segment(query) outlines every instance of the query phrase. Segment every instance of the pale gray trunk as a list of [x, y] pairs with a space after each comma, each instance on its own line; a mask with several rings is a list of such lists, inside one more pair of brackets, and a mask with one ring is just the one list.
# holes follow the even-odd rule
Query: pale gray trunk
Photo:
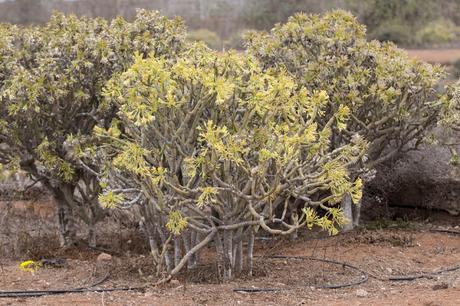
[[167, 272], [170, 272], [172, 269], [172, 260], [171, 256], [172, 258], [171, 253], [169, 250], [165, 252], [164, 257], [165, 264]]
[[342, 230], [345, 232], [349, 231], [353, 229], [353, 209], [352, 205], [353, 205], [351, 196], [347, 193], [343, 198], [341, 204], [343, 210], [344, 216], [347, 220], [347, 224], [343, 225]]
[[181, 259], [181, 252], [180, 237], [176, 237], [178, 236], [174, 237], [174, 267], [176, 267], [179, 263]]
[[222, 236], [220, 232], [217, 232], [214, 238], [215, 245], [216, 249], [217, 262], [217, 274], [219, 279], [222, 279], [224, 275], [224, 265], [225, 267], [224, 260], [225, 257], [224, 252], [224, 246]]
[[243, 268], [243, 245], [242, 241], [243, 237], [242, 238], [243, 232], [243, 227], [240, 227], [236, 232], [234, 235], [233, 240], [233, 257], [232, 266], [234, 269], [236, 273], [241, 273]]
[[247, 253], [248, 251], [247, 257], [248, 275], [251, 276], [253, 275], [253, 258], [254, 240], [254, 233], [252, 227], [249, 231], [249, 236], [248, 240]]
[[[196, 233], [195, 235], [193, 234], [197, 232], [192, 231], [190, 232], [185, 232], [182, 236], [183, 243], [185, 252], [183, 253], [187, 254], [191, 249], [194, 245], [194, 237], [196, 237]], [[195, 260], [195, 254], [192, 254], [189, 258], [187, 262], [187, 267], [188, 269], [192, 269], [196, 263]]]
[[[294, 208], [291, 212], [291, 223], [292, 225], [296, 225], [298, 222], [298, 214], [296, 210], [296, 207], [294, 207]], [[290, 241], [294, 241], [297, 240], [298, 236], [298, 231], [296, 228], [289, 237]]]
[[[191, 235], [191, 246], [192, 248], [196, 245], [201, 241], [202, 237], [201, 233], [193, 231]], [[200, 250], [196, 252], [192, 258], [192, 263], [194, 268], [197, 264], [198, 264], [201, 250]]]
[[234, 264], [233, 257], [233, 232], [230, 230], [224, 230], [224, 280], [231, 280], [233, 277], [233, 262]]
[[233, 277], [233, 270], [232, 266], [233, 250], [232, 231], [228, 230], [224, 230], [223, 233], [219, 232], [216, 235], [214, 240], [216, 245], [217, 261], [217, 269], [219, 278], [225, 281], [230, 281]]
[[173, 264], [174, 260], [173, 256], [172, 256], [170, 248], [171, 248], [169, 242], [162, 242], [164, 243], [168, 243], [168, 245], [165, 245], [166, 250], [164, 253], [164, 261], [167, 273], [168, 271], [169, 273], [172, 269]]
[[160, 253], [158, 247], [157, 242], [153, 236], [149, 235], [149, 239], [150, 251], [153, 259], [154, 265], [154, 266], [158, 268], [158, 264], [159, 264], [161, 260], [160, 257]]
[[139, 222], [141, 228], [144, 232], [148, 239], [150, 250], [150, 251], [152, 258], [153, 264], [158, 274], [161, 272], [162, 268], [162, 264], [161, 251], [159, 248], [159, 243], [158, 236], [154, 233], [156, 233], [155, 229], [152, 229], [151, 223], [147, 223], [144, 221]]
[[361, 207], [361, 203], [356, 204], [352, 205], [353, 215], [353, 225], [354, 227], [358, 227], [359, 226], [360, 218]]
[[92, 223], [88, 225], [88, 243], [90, 247], [96, 247], [96, 224], [94, 223]]
[[163, 258], [167, 272], [171, 272], [174, 261], [173, 255], [171, 253], [171, 249], [170, 240], [160, 228], [157, 228], [157, 232], [160, 238], [162, 246], [163, 246], [162, 252], [164, 252]]
[[237, 273], [241, 273], [243, 270], [243, 241], [241, 240], [235, 244], [238, 246], [236, 247], [235, 262], [235, 270]]
[[70, 246], [74, 244], [76, 239], [76, 235], [75, 222], [73, 212], [65, 200], [61, 198], [57, 198], [58, 208], [59, 234], [60, 232], [60, 243], [61, 247], [66, 247]]
[[105, 215], [103, 209], [102, 209], [97, 201], [88, 203], [87, 204], [89, 207], [89, 213], [87, 214], [88, 224], [88, 242], [91, 248], [92, 247], [96, 247], [97, 243], [97, 231], [96, 227], [97, 223], [105, 217]]

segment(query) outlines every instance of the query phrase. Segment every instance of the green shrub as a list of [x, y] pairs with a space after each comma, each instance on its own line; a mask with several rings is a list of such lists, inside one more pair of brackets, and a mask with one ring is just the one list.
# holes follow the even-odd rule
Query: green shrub
[[[439, 1], [423, 0], [345, 0], [346, 7], [359, 17], [359, 18], [367, 27], [369, 31], [368, 34], [371, 39], [377, 39], [381, 41], [389, 41], [406, 46], [415, 44], [414, 36], [416, 32], [430, 22], [441, 17], [441, 11]], [[451, 0], [441, 1], [446, 2]]]
[[368, 35], [370, 39], [376, 39], [383, 42], [392, 42], [399, 45], [406, 46], [414, 44], [414, 39], [413, 34], [407, 25], [398, 20], [391, 20], [380, 25], [372, 30]]
[[247, 31], [248, 33], [248, 30], [244, 30], [232, 34], [229, 38], [224, 41], [225, 50], [226, 49], [231, 49], [240, 50], [244, 50], [244, 36]]
[[90, 140], [94, 125], [111, 121], [115, 114], [113, 109], [101, 110], [102, 89], [107, 80], [131, 66], [134, 52], [144, 55], [149, 54], [172, 58], [181, 47], [185, 37], [183, 23], [179, 20], [170, 20], [155, 13], [140, 10], [132, 23], [118, 17], [110, 23], [102, 19], [80, 18], [55, 14], [46, 25], [35, 28], [20, 28], [12, 26], [2, 26], [0, 30], [0, 141], [1, 145], [0, 162], [8, 168], [25, 170], [34, 180], [39, 181], [53, 193], [58, 200], [60, 211], [58, 215], [64, 219], [60, 220], [63, 243], [72, 244], [74, 238], [73, 219], [74, 215], [89, 226], [91, 244], [95, 244], [94, 226], [105, 214], [99, 206], [97, 199], [100, 189], [97, 176], [98, 166], [94, 164], [83, 164], [82, 160], [91, 162], [94, 151], [91, 147], [84, 151], [78, 151], [79, 143], [84, 144]]
[[[451, 129], [458, 132], [460, 129], [460, 79], [457, 82], [448, 86], [446, 98], [444, 100], [445, 108], [443, 112], [442, 120], [441, 122], [443, 126]], [[454, 150], [453, 158], [457, 159], [456, 163], [458, 163], [458, 156]]]
[[454, 78], [459, 79], [460, 79], [460, 59], [456, 61], [455, 61], [452, 66], [452, 73]]
[[[318, 119], [319, 126], [326, 126], [342, 104], [350, 110], [350, 119], [345, 126], [333, 130], [331, 135], [332, 147], [338, 147], [347, 142], [354, 135], [361, 135], [369, 142], [368, 161], [363, 167], [370, 169], [383, 162], [417, 146], [423, 139], [429, 128], [435, 125], [442, 107], [436, 92], [437, 85], [444, 72], [440, 67], [427, 64], [409, 58], [405, 52], [398, 49], [391, 43], [367, 42], [365, 30], [351, 14], [341, 11], [334, 11], [323, 16], [298, 14], [290, 18], [287, 23], [278, 25], [269, 33], [254, 32], [247, 35], [247, 42], [250, 53], [260, 60], [266, 69], [286, 70], [297, 79], [303, 88], [309, 91], [324, 90], [330, 98], [323, 117]], [[357, 168], [352, 176], [360, 174], [362, 170]]]
[[430, 23], [417, 32], [415, 38], [417, 45], [424, 46], [428, 45], [433, 46], [445, 44], [458, 40], [460, 37], [460, 28], [456, 26], [453, 22], [446, 20], [438, 20]]
[[222, 43], [221, 39], [218, 34], [207, 29], [197, 29], [199, 30], [194, 30], [189, 32], [187, 35], [187, 39], [190, 41], [199, 41], [203, 42], [209, 47], [215, 50], [221, 50], [222, 48]]
[[[350, 193], [357, 202], [361, 196], [361, 180], [348, 177], [348, 167], [360, 160], [366, 150], [366, 143], [357, 135], [337, 146], [329, 140], [333, 130], [343, 128], [348, 120], [349, 108], [341, 103], [336, 110], [327, 111], [330, 97], [322, 90], [305, 90], [285, 72], [272, 70], [264, 71], [253, 57], [231, 52], [221, 54], [194, 45], [177, 62], [153, 58], [143, 59], [139, 57], [129, 70], [108, 84], [105, 97], [118, 108], [120, 121], [108, 129], [98, 129], [97, 133], [105, 144], [103, 151], [111, 162], [107, 179], [110, 184], [100, 199], [107, 207], [129, 207], [136, 203], [141, 205], [145, 227], [159, 273], [164, 267], [173, 275], [179, 272], [187, 262], [193, 266], [192, 259], [201, 248], [213, 241], [216, 248], [219, 275], [225, 279], [232, 278], [235, 271], [241, 272], [243, 267], [243, 241], [248, 239], [249, 268], [251, 272], [253, 235], [259, 228], [272, 234], [285, 235], [302, 228], [317, 226], [334, 235], [345, 221], [342, 211], [335, 206], [345, 193]], [[288, 203], [297, 199], [305, 203], [300, 216], [287, 218]], [[322, 207], [327, 214], [321, 217], [314, 212], [313, 207]], [[321, 124], [326, 114], [330, 117], [326, 125]], [[277, 214], [279, 206], [285, 212]]]

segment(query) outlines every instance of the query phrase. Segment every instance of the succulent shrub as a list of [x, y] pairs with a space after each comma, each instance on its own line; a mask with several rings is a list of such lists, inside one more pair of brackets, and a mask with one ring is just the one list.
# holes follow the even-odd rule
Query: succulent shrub
[[[449, 148], [451, 153], [451, 159], [450, 161], [451, 165], [458, 166], [460, 162], [458, 150], [460, 144], [458, 140], [460, 129], [460, 77], [458, 80], [452, 82], [446, 86], [446, 94], [443, 98], [443, 104], [444, 106], [441, 118], [439, 122], [439, 130], [441, 130], [441, 137], [435, 134], [430, 138], [431, 144]], [[458, 61], [459, 65], [460, 61]]]
[[123, 71], [133, 63], [133, 53], [162, 57], [174, 57], [185, 39], [184, 26], [180, 20], [169, 20], [155, 12], [139, 11], [135, 19], [130, 23], [119, 17], [110, 23], [105, 20], [55, 14], [48, 23], [41, 27], [31, 28], [22, 28], [6, 25], [0, 28], [0, 141], [1, 147], [0, 160], [6, 168], [20, 168], [28, 172], [31, 177], [51, 190], [60, 204], [61, 228], [65, 244], [71, 243], [74, 235], [72, 215], [76, 214], [79, 219], [90, 226], [90, 243], [94, 244], [94, 224], [105, 215], [97, 201], [100, 188], [94, 165], [82, 163], [85, 157], [91, 157], [94, 152], [88, 146], [85, 151], [78, 150], [79, 144], [88, 142], [95, 124], [103, 125], [111, 120], [116, 113], [113, 109], [100, 110], [103, 85], [114, 75]]
[[460, 79], [453, 84], [449, 85], [447, 89], [447, 94], [443, 100], [445, 107], [443, 111], [441, 123], [444, 127], [452, 128], [455, 131], [460, 131], [460, 123], [459, 125], [460, 119]]
[[451, 70], [452, 68], [451, 73], [455, 79], [460, 79], [460, 59], [457, 59], [452, 65]]
[[[361, 159], [368, 145], [358, 134], [337, 145], [330, 140], [333, 130], [345, 128], [351, 110], [343, 103], [334, 111], [327, 111], [331, 98], [323, 89], [307, 90], [285, 71], [263, 68], [254, 57], [232, 52], [220, 54], [198, 44], [192, 46], [177, 60], [137, 56], [134, 65], [124, 73], [109, 82], [104, 93], [108, 107], [112, 106], [118, 109], [118, 119], [108, 128], [98, 127], [94, 130], [104, 145], [102, 151], [108, 160], [106, 176], [107, 186], [99, 199], [107, 207], [129, 208], [136, 204], [140, 209], [158, 270], [168, 270], [172, 276], [177, 273], [186, 265], [192, 265], [198, 250], [214, 240], [220, 276], [227, 280], [243, 269], [243, 241], [248, 239], [249, 271], [252, 266], [252, 251], [254, 232], [260, 229], [272, 234], [286, 235], [300, 228], [318, 226], [334, 234], [345, 221], [341, 209], [336, 206], [346, 192], [352, 195], [356, 202], [361, 198], [361, 180], [350, 176], [347, 170]], [[301, 214], [288, 218], [286, 213], [290, 204], [297, 199], [303, 202]], [[322, 207], [324, 215], [317, 215], [313, 207]], [[327, 123], [321, 124], [327, 115]]]
[[346, 106], [348, 121], [342, 125], [332, 129], [330, 140], [332, 150], [350, 141], [351, 137], [357, 134], [363, 137], [369, 144], [366, 163], [352, 171], [352, 177], [359, 174], [364, 169], [372, 169], [378, 164], [395, 157], [400, 153], [414, 149], [423, 140], [430, 128], [436, 125], [439, 115], [443, 108], [437, 91], [438, 83], [445, 73], [441, 68], [409, 58], [407, 54], [392, 44], [366, 40], [365, 28], [349, 13], [342, 11], [333, 11], [322, 16], [314, 15], [298, 14], [290, 18], [287, 23], [278, 25], [269, 32], [253, 32], [246, 36], [249, 54], [260, 60], [265, 70], [273, 70], [286, 71], [299, 82], [299, 90], [315, 91], [324, 90], [329, 97], [328, 103], [324, 108], [324, 115], [318, 119], [318, 127], [324, 127], [342, 107]]

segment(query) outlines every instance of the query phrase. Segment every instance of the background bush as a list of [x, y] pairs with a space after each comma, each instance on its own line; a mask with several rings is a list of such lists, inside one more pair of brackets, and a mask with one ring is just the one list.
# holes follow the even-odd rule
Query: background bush
[[187, 39], [190, 41], [199, 41], [203, 42], [209, 47], [215, 50], [221, 50], [222, 48], [222, 43], [221, 39], [218, 34], [207, 29], [197, 29], [199, 30], [194, 30], [190, 31], [187, 35]]
[[1, 145], [0, 161], [6, 169], [23, 170], [35, 181], [46, 187], [58, 199], [62, 244], [69, 245], [75, 242], [75, 226], [78, 221], [84, 222], [89, 230], [89, 243], [95, 245], [95, 225], [105, 214], [98, 203], [97, 196], [101, 189], [96, 173], [98, 165], [91, 163], [87, 164], [75, 159], [76, 154], [93, 157], [94, 149], [88, 147], [86, 152], [79, 151], [79, 144], [90, 141], [94, 126], [111, 120], [115, 114], [113, 109], [101, 110], [102, 88], [110, 78], [130, 66], [135, 53], [169, 57], [174, 56], [182, 46], [185, 36], [183, 23], [179, 20], [169, 20], [155, 12], [139, 11], [133, 22], [128, 22], [119, 17], [110, 23], [106, 20], [55, 14], [48, 23], [40, 27], [27, 28], [5, 25], [0, 26], [0, 136]]
[[[428, 130], [435, 125], [442, 109], [436, 89], [444, 73], [441, 68], [410, 59], [407, 54], [390, 43], [367, 42], [365, 28], [351, 15], [343, 11], [334, 11], [323, 16], [298, 14], [290, 18], [287, 23], [278, 25], [268, 33], [262, 32], [252, 32], [247, 37], [247, 44], [250, 53], [260, 60], [266, 69], [287, 69], [308, 91], [324, 90], [330, 97], [325, 116], [319, 120], [320, 127], [326, 125], [340, 105], [345, 105], [349, 111], [350, 120], [342, 128], [332, 130], [331, 141], [338, 146], [347, 141], [354, 135], [359, 134], [369, 142], [368, 161], [361, 167], [372, 169], [378, 164], [395, 157], [402, 152], [415, 148], [424, 138]], [[363, 170], [358, 168], [353, 175], [357, 175]]]
[[[288, 17], [298, 12], [313, 13], [322, 13], [332, 9], [345, 9], [351, 11], [368, 29], [368, 37], [372, 39], [389, 40], [399, 43], [406, 47], [428, 46], [432, 40], [429, 36], [420, 35], [419, 40], [415, 40], [415, 35], [429, 24], [441, 20], [460, 26], [460, 2], [456, 0], [329, 0], [248, 0], [244, 1], [236, 0], [198, 0], [176, 1], [150, 0], [100, 0], [96, 1], [84, 0], [71, 1], [51, 0], [17, 0], [0, 3], [0, 21], [24, 24], [36, 24], [45, 23], [49, 18], [53, 10], [93, 17], [99, 16], [110, 19], [120, 15], [128, 19], [134, 18], [136, 8], [155, 9], [168, 16], [182, 16], [191, 30], [207, 29], [216, 33], [223, 40], [229, 40], [234, 34], [246, 29], [268, 30], [279, 22], [286, 22]], [[419, 41], [427, 37], [428, 41]], [[437, 39], [436, 44], [443, 42]], [[458, 37], [455, 42], [459, 42]]]
[[452, 21], [448, 20], [437, 20], [429, 23], [424, 27], [419, 30], [416, 34], [415, 39], [415, 43], [420, 46], [439, 46], [446, 45], [453, 42], [458, 41], [460, 37], [460, 27], [456, 26]]

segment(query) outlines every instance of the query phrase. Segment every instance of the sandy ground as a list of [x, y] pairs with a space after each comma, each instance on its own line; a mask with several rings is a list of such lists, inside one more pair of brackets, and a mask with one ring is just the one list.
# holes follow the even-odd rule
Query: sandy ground
[[[110, 262], [103, 264], [96, 261], [99, 252], [84, 250], [75, 250], [56, 253], [56, 257], [68, 259], [68, 266], [63, 268], [42, 268], [34, 273], [21, 271], [18, 267], [20, 261], [2, 258], [0, 269], [0, 290], [47, 289], [73, 288], [87, 285], [102, 277], [107, 271], [111, 271], [111, 277], [97, 288], [109, 288], [127, 286], [147, 286], [145, 291], [126, 291], [118, 292], [70, 294], [32, 298], [0, 298], [0, 305], [317, 305], [460, 305], [460, 269], [410, 281], [382, 281], [392, 275], [414, 275], [460, 265], [460, 235], [431, 232], [418, 228], [362, 230], [346, 235], [321, 239], [305, 235], [294, 243], [287, 240], [266, 240], [257, 242], [257, 259], [254, 277], [242, 276], [229, 283], [220, 284], [213, 277], [213, 264], [204, 264], [192, 271], [185, 272], [171, 282], [158, 287], [148, 286], [154, 279], [149, 278], [150, 269], [148, 256], [138, 254], [127, 257], [113, 257]], [[324, 258], [350, 263], [373, 275], [365, 284], [339, 289], [317, 289], [324, 285], [350, 282], [361, 278], [360, 273], [342, 266], [307, 260], [272, 259], [268, 256], [280, 254]], [[244, 293], [232, 291], [237, 287], [254, 288], [279, 288], [288, 290], [277, 292]]]

